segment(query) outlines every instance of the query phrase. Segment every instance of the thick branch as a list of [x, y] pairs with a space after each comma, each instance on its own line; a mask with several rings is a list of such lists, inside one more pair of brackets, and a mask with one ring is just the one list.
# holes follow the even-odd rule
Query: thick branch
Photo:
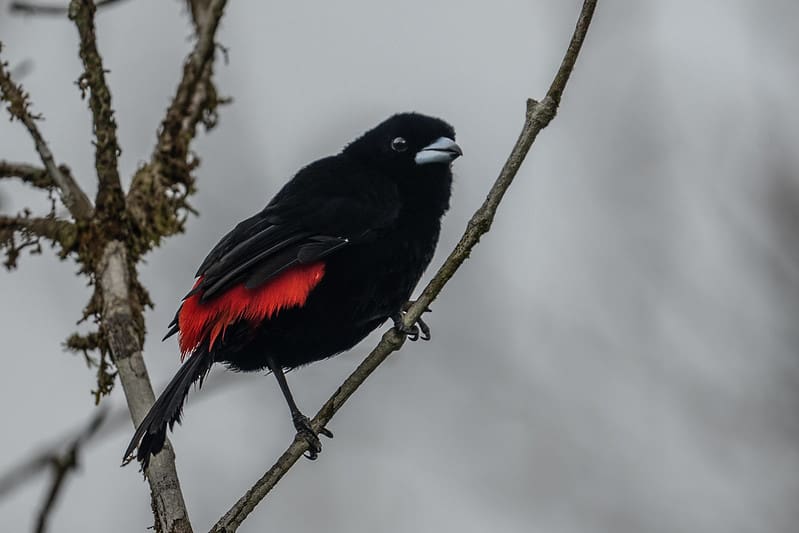
[[[120, 241], [112, 241], [106, 246], [98, 272], [98, 281], [102, 296], [101, 324], [119, 374], [134, 425], [138, 426], [155, 400], [154, 394], [141, 352], [141, 331], [137, 330], [132, 303], [131, 287], [133, 283], [130, 277], [126, 248]], [[157, 521], [156, 532], [192, 532], [177, 475], [171, 444], [167, 441], [163, 452], [154, 457], [146, 473], [150, 487], [153, 511]]]
[[[525, 122], [518, 140], [483, 204], [470, 219], [465, 232], [453, 251], [425, 289], [420, 297], [409, 309], [404, 318], [405, 325], [413, 325], [469, 255], [481, 236], [489, 230], [495, 214], [501, 200], [514, 178], [539, 131], [548, 125], [555, 115], [559, 101], [586, 35], [597, 0], [585, 0], [574, 34], [561, 66], [543, 102], [529, 101]], [[272, 467], [211, 529], [211, 533], [233, 533], [258, 504], [271, 490], [308, 448], [307, 442], [301, 438], [296, 438]], [[374, 370], [393, 352], [401, 348], [405, 339], [393, 329], [385, 333], [377, 346], [345, 381], [319, 411], [312, 421], [313, 429], [317, 431], [326, 426], [333, 416]]]
[[93, 210], [91, 202], [69, 173], [65, 173], [56, 163], [50, 150], [35, 123], [34, 117], [30, 115], [28, 97], [20, 85], [15, 84], [8, 73], [6, 64], [0, 61], [0, 98], [8, 103], [8, 110], [12, 117], [21, 121], [29, 131], [42, 162], [53, 180], [58, 187], [62, 201], [69, 211], [76, 219], [83, 220], [91, 217]]
[[111, 100], [111, 94], [106, 81], [102, 59], [97, 49], [94, 19], [97, 8], [92, 0], [72, 0], [69, 9], [69, 18], [75, 22], [79, 33], [80, 41], [79, 54], [84, 66], [84, 73], [80, 76], [78, 84], [84, 95], [88, 89], [89, 95], [89, 105], [92, 113], [94, 134], [96, 138], [95, 147], [95, 165], [98, 178], [98, 190], [95, 202], [98, 213], [103, 218], [119, 218], [124, 211], [125, 201], [118, 170], [117, 158], [120, 150], [116, 134], [116, 126]]
[[[182, 81], [164, 120], [152, 161], [137, 173], [133, 181], [127, 212], [132, 214], [141, 233], [137, 241], [127, 247], [118, 241], [111, 241], [106, 247], [98, 273], [102, 301], [101, 324], [119, 373], [134, 424], [139, 424], [156, 399], [141, 354], [143, 331], [140, 309], [134, 309], [131, 303], [137, 301], [134, 263], [141, 253], [168, 233], [164, 227], [177, 218], [177, 211], [173, 197], [175, 183], [183, 183], [185, 195], [194, 190], [189, 175], [188, 146], [195, 133], [196, 122], [194, 107], [207, 108], [214, 48], [213, 40], [226, 0], [213, 0], [193, 51], [187, 60]], [[150, 486], [153, 511], [156, 519], [156, 530], [166, 532], [191, 532], [191, 527], [177, 476], [171, 444], [167, 441], [163, 452], [151, 461], [146, 473]], [[137, 207], [146, 212], [148, 216], [138, 216]], [[204, 95], [198, 104], [197, 94]], [[142, 176], [151, 178], [142, 182]], [[178, 171], [171, 170], [177, 165]]]

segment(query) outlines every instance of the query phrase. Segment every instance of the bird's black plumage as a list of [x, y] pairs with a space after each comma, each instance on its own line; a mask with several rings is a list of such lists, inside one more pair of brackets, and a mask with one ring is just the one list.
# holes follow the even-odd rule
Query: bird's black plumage
[[[159, 452], [165, 440], [166, 426], [177, 422], [190, 384], [206, 375], [213, 362], [221, 362], [233, 369], [247, 371], [267, 369], [275, 373], [290, 407], [295, 426], [308, 438], [312, 457], [319, 451], [319, 441], [294, 403], [282, 372], [348, 350], [388, 318], [396, 318], [432, 258], [440, 231], [440, 221], [449, 206], [452, 178], [450, 163], [461, 154], [452, 127], [439, 119], [413, 113], [396, 114], [348, 145], [340, 154], [319, 160], [300, 170], [276, 195], [262, 211], [236, 225], [210, 252], [196, 273], [198, 280], [180, 308], [167, 336], [180, 332], [181, 347], [191, 358], [183, 366], [137, 430], [125, 455], [129, 459], [135, 450], [144, 468], [151, 455]], [[307, 282], [310, 289], [273, 312], [267, 312], [263, 302], [286, 278], [307, 271], [316, 277]]]

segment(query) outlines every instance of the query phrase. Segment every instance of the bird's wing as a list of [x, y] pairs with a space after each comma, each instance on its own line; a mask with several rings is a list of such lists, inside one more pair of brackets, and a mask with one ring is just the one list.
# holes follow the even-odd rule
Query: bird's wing
[[[208, 302], [224, 294], [233, 287], [241, 285], [250, 290], [259, 287], [292, 267], [314, 263], [354, 243], [365, 241], [396, 218], [398, 206], [391, 207], [393, 194], [378, 194], [379, 200], [374, 199], [374, 191], [360, 191], [347, 186], [350, 176], [329, 161], [323, 160], [304, 169], [278, 193], [265, 209], [240, 223], [219, 241], [204, 260], [196, 273], [198, 280], [186, 298], [197, 295], [200, 303]], [[179, 331], [176, 316], [166, 337]], [[314, 166], [325, 162], [320, 170]]]

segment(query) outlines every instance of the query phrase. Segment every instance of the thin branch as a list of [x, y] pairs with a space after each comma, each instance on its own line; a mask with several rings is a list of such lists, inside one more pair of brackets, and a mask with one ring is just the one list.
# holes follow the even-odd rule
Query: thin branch
[[[481, 236], [489, 230], [499, 204], [518, 171], [539, 131], [548, 125], [555, 115], [560, 99], [584, 40], [596, 5], [596, 0], [585, 0], [571, 42], [558, 72], [543, 102], [528, 101], [526, 118], [522, 131], [505, 164], [483, 204], [470, 219], [465, 232], [453, 251], [417, 300], [407, 311], [404, 321], [407, 326], [414, 324], [469, 255]], [[211, 529], [211, 533], [233, 533], [309, 447], [304, 439], [295, 437], [293, 442], [272, 467], [255, 484]], [[392, 353], [401, 348], [406, 339], [392, 328], [385, 333], [376, 347], [344, 382], [319, 411], [312, 421], [313, 430], [318, 431], [327, 425], [333, 416], [374, 370]]]
[[35, 529], [35, 533], [44, 533], [47, 529], [48, 520], [69, 473], [79, 467], [78, 458], [83, 445], [93, 437], [103, 422], [107, 414], [107, 409], [99, 409], [87, 425], [72, 441], [63, 454], [54, 453], [49, 457], [43, 459], [53, 468], [53, 478], [42, 507], [38, 515]]
[[183, 134], [194, 134], [191, 130], [197, 124], [185, 123], [184, 119], [190, 115], [191, 105], [199, 88], [209, 76], [208, 68], [212, 63], [215, 50], [214, 40], [227, 0], [211, 0], [206, 10], [198, 8], [191, 12], [204, 15], [205, 21], [198, 34], [198, 38], [193, 51], [184, 65], [183, 75], [175, 96], [162, 123], [157, 150], [167, 155], [171, 153], [176, 144], [188, 143], [179, 137]]
[[[73, 442], [77, 439], [83, 437], [81, 444], [84, 448], [90, 444], [95, 444], [102, 435], [110, 435], [113, 430], [128, 426], [128, 412], [120, 409], [111, 410], [101, 406], [100, 410], [95, 410], [80, 432], [70, 431], [58, 438], [52, 440], [51, 444], [41, 447], [27, 458], [0, 476], [0, 500], [4, 497], [51, 466], [53, 459], [64, 455], [64, 442]], [[86, 435], [90, 428], [95, 428], [91, 434]]]
[[216, 109], [225, 100], [218, 98], [212, 81], [215, 46], [214, 40], [227, 0], [195, 0], [190, 6], [198, 28], [198, 38], [184, 65], [182, 78], [160, 126], [158, 140], [149, 163], [140, 168], [134, 177], [127, 197], [128, 209], [142, 234], [142, 251], [146, 251], [163, 237], [184, 231], [185, 211], [194, 212], [186, 199], [195, 191], [195, 182], [191, 173], [199, 162], [190, 155], [190, 144], [196, 135], [197, 125], [202, 121], [208, 130], [215, 125]]
[[0, 178], [17, 178], [24, 182], [37, 188], [46, 189], [54, 188], [55, 184], [45, 168], [35, 166], [25, 163], [18, 163], [0, 160]]
[[[9, 7], [11, 14], [28, 15], [61, 16], [68, 14], [69, 8], [65, 6], [51, 5], [43, 5], [18, 1], [14, 1]], [[95, 4], [98, 9], [119, 3], [123, 0], [98, 0]]]
[[[49, 459], [58, 453], [63, 447], [63, 443], [71, 440], [75, 434], [72, 430], [48, 439], [27, 456], [21, 459], [12, 467], [0, 474], [0, 500], [44, 472], [49, 465]], [[129, 431], [131, 415], [126, 407], [121, 406], [110, 409], [101, 427], [91, 441], [86, 443], [87, 447], [97, 445], [106, 439], [123, 431]], [[211, 400], [218, 393], [225, 390], [234, 383], [239, 384], [237, 375], [224, 371], [203, 385], [203, 394], [195, 398], [194, 402], [200, 403]], [[162, 390], [166, 387], [167, 381], [158, 385], [157, 390]], [[93, 414], [90, 419], [95, 418]], [[88, 426], [89, 422], [84, 423]]]
[[7, 70], [7, 64], [0, 60], [0, 98], [8, 103], [8, 110], [12, 117], [21, 121], [29, 131], [41, 160], [51, 177], [58, 187], [62, 201], [73, 216], [80, 221], [91, 217], [93, 210], [91, 202], [83, 191], [74, 180], [70, 174], [64, 173], [56, 163], [49, 148], [36, 125], [34, 117], [30, 112], [28, 98], [22, 87], [14, 82]]
[[89, 91], [89, 105], [92, 113], [94, 134], [96, 138], [95, 147], [95, 165], [98, 178], [98, 190], [95, 202], [98, 213], [103, 217], [119, 217], [124, 212], [125, 200], [119, 175], [117, 158], [120, 151], [116, 133], [116, 125], [111, 100], [111, 94], [105, 78], [105, 72], [102, 60], [97, 49], [95, 23], [96, 6], [92, 0], [72, 0], [69, 7], [69, 17], [76, 24], [80, 39], [79, 55], [84, 66], [84, 72], [80, 77], [78, 83], [83, 95]]
[[549, 124], [556, 114], [561, 98], [582, 46], [596, 6], [596, 0], [585, 0], [572, 37], [559, 69], [554, 78], [543, 101], [528, 100], [526, 118], [522, 131], [500, 173], [483, 203], [470, 220], [465, 233], [453, 251], [414, 304], [409, 309], [404, 318], [405, 325], [411, 325], [417, 320], [468, 256], [483, 234], [489, 231], [498, 207], [519, 169], [539, 132]]
[[211, 0], [186, 0], [186, 3], [191, 15], [192, 20], [195, 26], [196, 33], [199, 33], [201, 28], [203, 28], [207, 22], [207, 17], [210, 11], [209, 8]]

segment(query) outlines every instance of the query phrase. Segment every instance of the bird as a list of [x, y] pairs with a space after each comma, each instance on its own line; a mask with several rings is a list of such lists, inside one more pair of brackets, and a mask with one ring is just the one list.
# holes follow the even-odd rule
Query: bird
[[[164, 339], [177, 334], [182, 365], [138, 426], [123, 457], [123, 466], [137, 458], [144, 473], [152, 456], [163, 450], [167, 431], [181, 421], [184, 402], [193, 384], [201, 385], [215, 362], [235, 371], [265, 371], [274, 375], [286, 400], [295, 430], [308, 444], [307, 458], [315, 459], [321, 451], [321, 440], [297, 405], [286, 380], [285, 372], [347, 351], [388, 320], [411, 340], [431, 338], [429, 327], [421, 320], [404, 327], [402, 318], [413, 291], [434, 254], [440, 233], [442, 218], [450, 206], [453, 176], [450, 164], [462, 154], [453, 127], [441, 119], [413, 112], [394, 114], [347, 145], [338, 154], [319, 159], [298, 171], [259, 212], [239, 223], [216, 244], [199, 266], [192, 288], [183, 299]], [[318, 432], [330, 438], [333, 434], [324, 427]]]

